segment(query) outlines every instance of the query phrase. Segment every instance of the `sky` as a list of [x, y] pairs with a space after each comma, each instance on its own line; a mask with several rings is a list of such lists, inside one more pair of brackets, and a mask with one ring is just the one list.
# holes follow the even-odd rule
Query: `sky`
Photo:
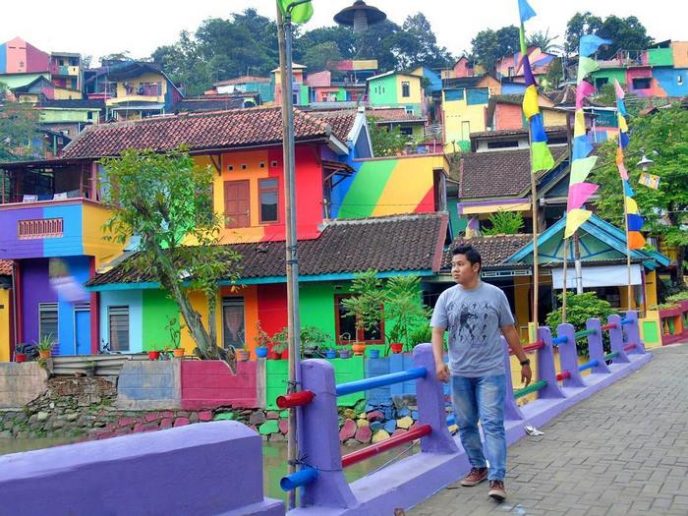
[[[275, 14], [275, 0], [196, 0], [192, 2], [162, 2], [151, 0], [118, 0], [114, 2], [35, 0], [29, 3], [3, 1], [0, 28], [0, 43], [18, 36], [44, 51], [73, 52], [95, 57], [127, 50], [133, 58], [146, 58], [159, 46], [175, 43], [181, 30], [195, 31], [204, 19], [216, 17], [227, 18], [232, 14], [253, 6], [260, 14], [273, 18]], [[488, 28], [495, 29], [518, 22], [517, 0], [368, 0], [369, 4], [383, 10], [391, 20], [400, 25], [407, 16], [422, 10], [430, 22], [439, 43], [456, 56], [470, 49], [470, 40], [481, 30]], [[561, 36], [556, 42], [562, 44], [567, 21], [577, 12], [589, 11], [603, 18], [611, 14], [623, 17], [635, 14], [648, 30], [649, 35], [660, 41], [667, 39], [688, 41], [688, 4], [683, 0], [529, 0], [537, 15], [526, 24], [527, 33], [549, 30], [550, 35]], [[340, 10], [352, 4], [354, 0], [313, 0], [315, 15], [304, 29], [333, 25], [332, 17]]]

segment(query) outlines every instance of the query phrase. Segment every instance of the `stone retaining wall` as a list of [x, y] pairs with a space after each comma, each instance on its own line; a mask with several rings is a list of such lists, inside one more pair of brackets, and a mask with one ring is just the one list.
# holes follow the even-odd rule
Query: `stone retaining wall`
[[42, 394], [46, 389], [47, 372], [37, 362], [25, 363], [20, 363], [9, 362], [5, 363], [0, 363], [0, 409], [9, 408], [17, 408], [25, 405]]

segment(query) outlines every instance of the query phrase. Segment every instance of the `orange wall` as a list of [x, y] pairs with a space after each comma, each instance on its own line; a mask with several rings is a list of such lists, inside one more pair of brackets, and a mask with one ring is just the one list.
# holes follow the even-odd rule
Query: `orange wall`
[[494, 130], [502, 130], [521, 129], [524, 127], [523, 122], [523, 115], [521, 105], [503, 104], [498, 104], [495, 106], [494, 117]]
[[[224, 181], [248, 180], [250, 191], [250, 226], [239, 228], [225, 228], [222, 237], [222, 243], [255, 242], [281, 240], [285, 240], [284, 205], [284, 185], [283, 164], [281, 147], [274, 147], [267, 149], [250, 151], [223, 153], [221, 157], [221, 172], [215, 176], [214, 191], [214, 210], [220, 214], [224, 214]], [[297, 232], [299, 240], [316, 238], [318, 234], [318, 226], [322, 221], [323, 177], [317, 145], [298, 145], [296, 149]], [[278, 222], [274, 223], [261, 224], [259, 214], [259, 180], [266, 178], [279, 178], [279, 191]]]

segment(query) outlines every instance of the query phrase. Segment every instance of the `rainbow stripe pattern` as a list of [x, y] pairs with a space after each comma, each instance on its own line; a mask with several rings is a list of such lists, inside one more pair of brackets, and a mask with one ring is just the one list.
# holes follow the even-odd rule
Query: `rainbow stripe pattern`
[[524, 114], [529, 123], [531, 144], [531, 172], [535, 173], [544, 170], [550, 170], [554, 165], [554, 159], [547, 145], [547, 139], [542, 115], [539, 109], [537, 84], [534, 77], [529, 59], [524, 27], [524, 23], [536, 14], [526, 0], [518, 0], [520, 20], [520, 48], [523, 61], [523, 66], [526, 88], [522, 106]]
[[624, 99], [625, 94], [619, 83], [615, 79], [615, 85], [617, 112], [619, 130], [618, 145], [616, 159], [617, 167], [622, 180], [623, 186], [624, 201], [626, 209], [627, 237], [628, 241], [627, 243], [629, 250], [642, 249], [645, 245], [645, 239], [640, 231], [644, 224], [644, 220], [639, 211], [637, 203], [634, 198], [634, 192], [629, 182], [629, 176], [624, 164], [624, 150], [629, 144], [628, 126], [625, 117], [627, 113], [625, 106]]
[[576, 231], [593, 213], [585, 208], [585, 202], [598, 190], [598, 185], [585, 181], [597, 160], [597, 156], [588, 156], [592, 151], [592, 146], [587, 138], [583, 108], [583, 100], [595, 91], [594, 85], [584, 79], [590, 74], [599, 68], [599, 64], [589, 56], [595, 53], [600, 46], [611, 42], [593, 35], [586, 35], [580, 38], [579, 53], [579, 65], [577, 77], [576, 104], [573, 145], [571, 160], [571, 169], [567, 207], [566, 227], [564, 237], [569, 239]]

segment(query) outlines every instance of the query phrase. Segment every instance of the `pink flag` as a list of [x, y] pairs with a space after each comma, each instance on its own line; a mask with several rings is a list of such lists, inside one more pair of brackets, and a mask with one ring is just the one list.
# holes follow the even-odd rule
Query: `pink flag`
[[622, 179], [624, 180], [628, 180], [629, 178], [628, 173], [623, 162], [622, 162], [617, 165], [617, 167], [619, 172]]
[[599, 187], [598, 185], [590, 183], [583, 182], [570, 185], [569, 190], [567, 207], [567, 211], [575, 210], [582, 207], [589, 198], [596, 192]]
[[576, 109], [581, 109], [582, 107], [583, 99], [591, 95], [596, 91], [593, 85], [586, 81], [582, 81], [577, 85], [576, 94]]
[[625, 93], [621, 86], [619, 82], [615, 78], [614, 85], [615, 90], [616, 94], [616, 97], [620, 99], [624, 99]]

